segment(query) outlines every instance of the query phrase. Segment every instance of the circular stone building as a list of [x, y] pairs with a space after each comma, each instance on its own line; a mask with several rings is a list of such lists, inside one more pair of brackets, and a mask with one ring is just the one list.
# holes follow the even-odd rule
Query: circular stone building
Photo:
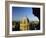
[[20, 21], [20, 29], [21, 31], [28, 30], [29, 30], [29, 19], [26, 17], [22, 17]]

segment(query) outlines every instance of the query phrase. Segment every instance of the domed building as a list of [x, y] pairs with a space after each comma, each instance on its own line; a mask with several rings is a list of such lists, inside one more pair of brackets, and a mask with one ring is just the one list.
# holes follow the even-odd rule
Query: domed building
[[28, 17], [25, 16], [21, 18], [20, 23], [20, 30], [22, 31], [30, 29], [29, 28], [29, 21]]

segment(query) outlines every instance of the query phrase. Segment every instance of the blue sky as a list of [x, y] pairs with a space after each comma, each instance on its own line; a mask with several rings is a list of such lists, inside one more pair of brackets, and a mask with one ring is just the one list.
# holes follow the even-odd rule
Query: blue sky
[[21, 17], [26, 16], [28, 17], [30, 21], [35, 21], [39, 19], [35, 16], [34, 16], [32, 12], [33, 12], [32, 8], [30, 7], [12, 7], [12, 20], [15, 21], [19, 21]]

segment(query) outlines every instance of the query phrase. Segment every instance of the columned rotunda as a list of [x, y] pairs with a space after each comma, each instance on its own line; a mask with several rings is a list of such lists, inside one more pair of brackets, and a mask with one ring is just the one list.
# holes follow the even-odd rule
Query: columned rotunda
[[22, 17], [20, 21], [20, 29], [21, 31], [28, 30], [29, 30], [29, 19], [26, 17]]

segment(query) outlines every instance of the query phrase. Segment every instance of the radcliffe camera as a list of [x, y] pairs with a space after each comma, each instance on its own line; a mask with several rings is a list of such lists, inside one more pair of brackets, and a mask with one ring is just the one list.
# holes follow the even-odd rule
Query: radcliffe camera
[[40, 8], [28, 7], [12, 7], [12, 31], [22, 31], [35, 30], [40, 30]]

